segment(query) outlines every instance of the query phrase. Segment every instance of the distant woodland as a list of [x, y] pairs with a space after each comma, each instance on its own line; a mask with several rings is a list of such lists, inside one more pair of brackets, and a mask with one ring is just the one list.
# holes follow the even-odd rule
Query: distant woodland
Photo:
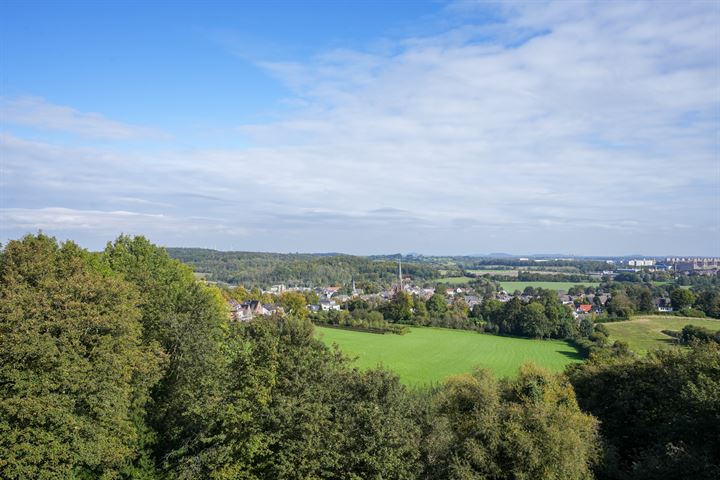
[[[396, 281], [398, 273], [398, 261], [386, 258], [379, 259], [337, 254], [291, 254], [236, 252], [223, 252], [205, 249], [187, 248], [168, 248], [170, 256], [191, 266], [195, 271], [209, 274], [208, 280], [251, 286], [266, 286], [279, 283], [294, 285], [312, 286], [350, 284], [354, 278], [358, 286], [365, 284], [372, 284], [377, 286], [388, 285]], [[431, 264], [403, 262], [403, 271], [418, 280], [431, 279], [438, 276], [437, 268]]]

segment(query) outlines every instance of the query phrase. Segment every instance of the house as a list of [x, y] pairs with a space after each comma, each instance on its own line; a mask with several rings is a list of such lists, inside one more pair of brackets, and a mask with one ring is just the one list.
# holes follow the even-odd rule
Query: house
[[672, 312], [673, 308], [671, 303], [671, 299], [666, 297], [658, 298], [655, 302], [657, 309], [660, 312]]
[[496, 299], [501, 302], [507, 302], [512, 298], [507, 292], [503, 291], [501, 291], [496, 295]]
[[286, 291], [286, 288], [284, 284], [277, 284], [279, 285], [274, 285], [270, 287], [269, 293], [278, 295], [281, 294]]
[[238, 319], [239, 315], [240, 317], [240, 312], [242, 308], [240, 303], [231, 298], [228, 302], [231, 315], [231, 318]]
[[342, 288], [338, 286], [336, 287], [326, 287], [323, 289], [323, 293], [327, 298], [333, 297], [331, 296], [335, 294]]
[[579, 314], [586, 314], [591, 313], [593, 309], [593, 305], [591, 304], [581, 304], [577, 307], [576, 312]]
[[239, 305], [239, 308], [235, 312], [235, 318], [238, 320], [249, 320], [257, 315], [265, 315], [270, 312], [257, 300], [253, 300], [251, 301], [246, 301]]
[[263, 304], [262, 306], [266, 312], [266, 314], [275, 314], [284, 315], [284, 311], [283, 307], [277, 304]]
[[340, 310], [340, 305], [338, 305], [335, 301], [327, 299], [324, 299], [319, 301], [319, 306], [322, 311], [339, 310]]
[[475, 307], [474, 306], [482, 303], [482, 299], [481, 298], [476, 296], [469, 295], [464, 297], [464, 299], [468, 306], [470, 308]]

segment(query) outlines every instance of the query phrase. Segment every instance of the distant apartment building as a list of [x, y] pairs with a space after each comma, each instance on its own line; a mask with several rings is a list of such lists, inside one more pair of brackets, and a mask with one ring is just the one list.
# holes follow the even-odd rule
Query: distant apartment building
[[666, 258], [666, 264], [671, 265], [676, 272], [692, 272], [704, 274], [710, 274], [717, 273], [720, 269], [720, 258], [707, 258], [678, 257], [674, 258]]
[[638, 267], [645, 267], [654, 266], [655, 264], [655, 260], [651, 259], [635, 259], [633, 260], [629, 260], [628, 263], [629, 266]]

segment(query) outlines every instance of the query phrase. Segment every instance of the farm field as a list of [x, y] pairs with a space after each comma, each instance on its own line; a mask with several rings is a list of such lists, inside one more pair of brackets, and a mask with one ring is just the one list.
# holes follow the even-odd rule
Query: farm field
[[671, 347], [673, 338], [662, 333], [661, 330], [680, 330], [686, 325], [690, 324], [715, 330], [720, 330], [720, 320], [669, 316], [654, 316], [638, 316], [629, 321], [604, 323], [610, 332], [610, 341], [623, 340], [627, 342], [632, 350], [638, 353], [643, 353], [661, 347]]
[[516, 281], [506, 282], [500, 282], [502, 288], [511, 293], [516, 290], [523, 291], [527, 286], [531, 286], [537, 288], [560, 290], [566, 291], [570, 288], [577, 285], [590, 286], [596, 287], [599, 286], [599, 282], [555, 282], [533, 281]]
[[498, 377], [514, 376], [521, 364], [531, 361], [552, 371], [561, 371], [569, 363], [583, 361], [581, 356], [569, 343], [558, 340], [537, 340], [496, 336], [461, 330], [423, 327], [414, 327], [406, 335], [376, 334], [315, 326], [316, 336], [328, 345], [337, 344], [346, 355], [357, 358], [354, 364], [360, 368], [372, 368], [381, 364], [399, 375], [403, 383], [410, 385], [427, 385], [440, 382], [448, 376], [469, 372], [477, 365], [489, 369]]
[[504, 275], [508, 276], [517, 277], [519, 273], [519, 270], [508, 270], [493, 269], [489, 270], [467, 270], [467, 272], [477, 275]]

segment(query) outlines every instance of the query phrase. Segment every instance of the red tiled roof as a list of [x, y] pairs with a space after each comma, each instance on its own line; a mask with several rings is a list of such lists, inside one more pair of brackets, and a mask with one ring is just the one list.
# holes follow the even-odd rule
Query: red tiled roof
[[592, 305], [590, 304], [583, 304], [579, 305], [578, 309], [586, 313], [591, 311], [592, 309]]

